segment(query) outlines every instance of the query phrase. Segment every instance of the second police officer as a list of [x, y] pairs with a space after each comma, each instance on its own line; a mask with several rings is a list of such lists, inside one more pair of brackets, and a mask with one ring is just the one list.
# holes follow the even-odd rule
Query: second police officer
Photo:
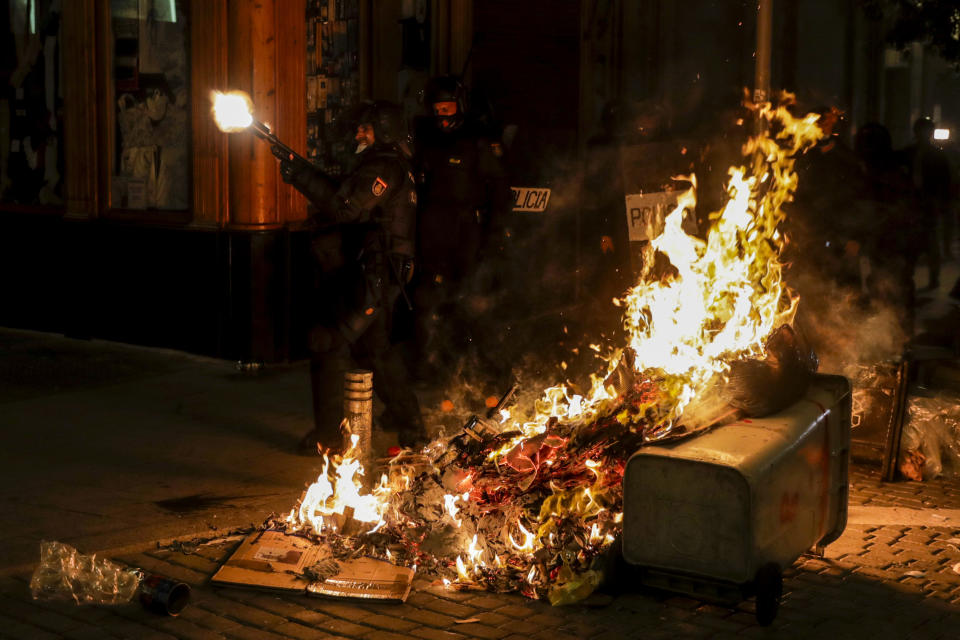
[[415, 128], [415, 162], [420, 180], [420, 209], [418, 221], [418, 263], [415, 294], [416, 308], [415, 327], [419, 373], [422, 378], [432, 379], [455, 372], [445, 370], [451, 363], [450, 358], [477, 348], [477, 318], [482, 311], [476, 303], [490, 288], [490, 277], [496, 270], [495, 241], [500, 217], [509, 204], [510, 192], [502, 162], [502, 147], [488, 125], [470, 112], [467, 89], [456, 76], [439, 76], [429, 80], [424, 89], [425, 117], [419, 118]]

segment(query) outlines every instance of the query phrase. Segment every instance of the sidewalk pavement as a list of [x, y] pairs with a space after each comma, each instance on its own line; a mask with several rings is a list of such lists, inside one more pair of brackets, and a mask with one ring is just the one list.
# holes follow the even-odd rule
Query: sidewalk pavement
[[297, 438], [311, 427], [309, 388], [304, 365], [275, 367], [258, 376], [239, 374], [233, 363], [168, 351], [97, 341], [81, 341], [25, 331], [1, 330], [0, 339], [0, 419], [5, 440], [0, 455], [0, 550], [0, 568], [20, 567], [36, 561], [40, 539], [57, 539], [88, 550], [118, 549], [205, 530], [259, 522], [272, 510], [289, 510], [317, 468], [317, 460], [293, 453]]
[[[448, 592], [419, 576], [406, 605], [356, 604], [211, 586], [207, 580], [238, 543], [207, 546], [192, 554], [160, 549], [157, 544], [261, 523], [271, 512], [286, 513], [319, 471], [321, 459], [295, 454], [296, 441], [312, 425], [307, 363], [271, 366], [255, 374], [237, 372], [234, 363], [164, 350], [0, 328], [0, 424], [5, 442], [0, 454], [0, 638], [321, 638], [390, 639], [529, 638], [787, 637], [956, 638], [960, 609], [960, 482], [952, 476], [924, 483], [880, 483], [877, 470], [854, 467], [851, 479], [851, 520], [843, 537], [828, 547], [825, 558], [802, 557], [786, 574], [784, 603], [772, 628], [757, 627], [750, 600], [732, 608], [637, 588], [597, 596], [586, 604], [557, 608], [516, 595]], [[194, 586], [194, 600], [179, 618], [161, 618], [132, 604], [115, 607], [83, 607], [30, 600], [27, 583], [43, 539], [57, 540], [184, 580]]]

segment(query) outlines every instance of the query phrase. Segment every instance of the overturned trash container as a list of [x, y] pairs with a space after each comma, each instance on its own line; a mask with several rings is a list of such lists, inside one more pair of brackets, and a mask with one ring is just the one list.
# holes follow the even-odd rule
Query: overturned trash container
[[624, 477], [623, 557], [630, 564], [639, 567], [640, 580], [650, 586], [732, 605], [755, 594], [757, 619], [763, 626], [771, 623], [776, 615], [782, 588], [782, 570], [811, 548], [819, 550], [842, 535], [847, 517], [851, 400], [850, 383], [841, 376], [816, 375], [803, 398], [784, 410], [761, 419], [739, 420], [690, 439], [640, 448], [628, 461]]

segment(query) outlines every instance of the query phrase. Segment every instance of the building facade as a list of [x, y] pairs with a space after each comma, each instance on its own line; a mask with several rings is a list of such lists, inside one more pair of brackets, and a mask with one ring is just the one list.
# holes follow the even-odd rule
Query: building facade
[[[737, 102], [755, 73], [756, 3], [696, 0], [681, 5], [663, 0], [218, 0], [3, 0], [0, 4], [0, 33], [5, 33], [0, 72], [6, 87], [0, 101], [0, 325], [173, 348], [242, 361], [281, 361], [303, 357], [313, 298], [306, 201], [282, 181], [269, 147], [249, 134], [220, 132], [210, 114], [212, 91], [243, 90], [251, 95], [257, 118], [269, 124], [280, 139], [334, 175], [342, 170], [343, 145], [336, 115], [364, 97], [399, 101], [411, 117], [419, 112], [418, 92], [433, 73], [462, 74], [475, 92], [496, 106], [498, 118], [516, 146], [515, 178], [558, 188], [561, 212], [533, 223], [553, 229], [573, 270], [579, 262], [582, 189], [573, 188], [587, 142], [600, 128], [605, 105], [617, 99], [658, 106], [671, 116], [666, 138], [695, 136], [710, 114]], [[773, 87], [792, 89], [811, 106], [831, 103], [851, 113], [852, 124], [881, 119], [899, 136], [914, 115], [939, 110], [949, 121], [957, 98], [942, 68], [920, 55], [906, 61], [887, 52], [878, 26], [864, 21], [853, 0], [775, 1], [771, 72]]]

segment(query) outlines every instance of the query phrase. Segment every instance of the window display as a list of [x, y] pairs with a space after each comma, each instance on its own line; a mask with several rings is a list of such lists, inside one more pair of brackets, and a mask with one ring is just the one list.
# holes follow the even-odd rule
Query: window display
[[189, 50], [186, 0], [111, 0], [115, 121], [115, 139], [114, 174], [111, 181], [111, 206], [116, 209], [184, 210], [189, 207], [190, 162], [189, 147]]
[[60, 77], [60, 0], [0, 0], [0, 204], [58, 207], [63, 205], [62, 178], [63, 167], [62, 148], [62, 99]]

